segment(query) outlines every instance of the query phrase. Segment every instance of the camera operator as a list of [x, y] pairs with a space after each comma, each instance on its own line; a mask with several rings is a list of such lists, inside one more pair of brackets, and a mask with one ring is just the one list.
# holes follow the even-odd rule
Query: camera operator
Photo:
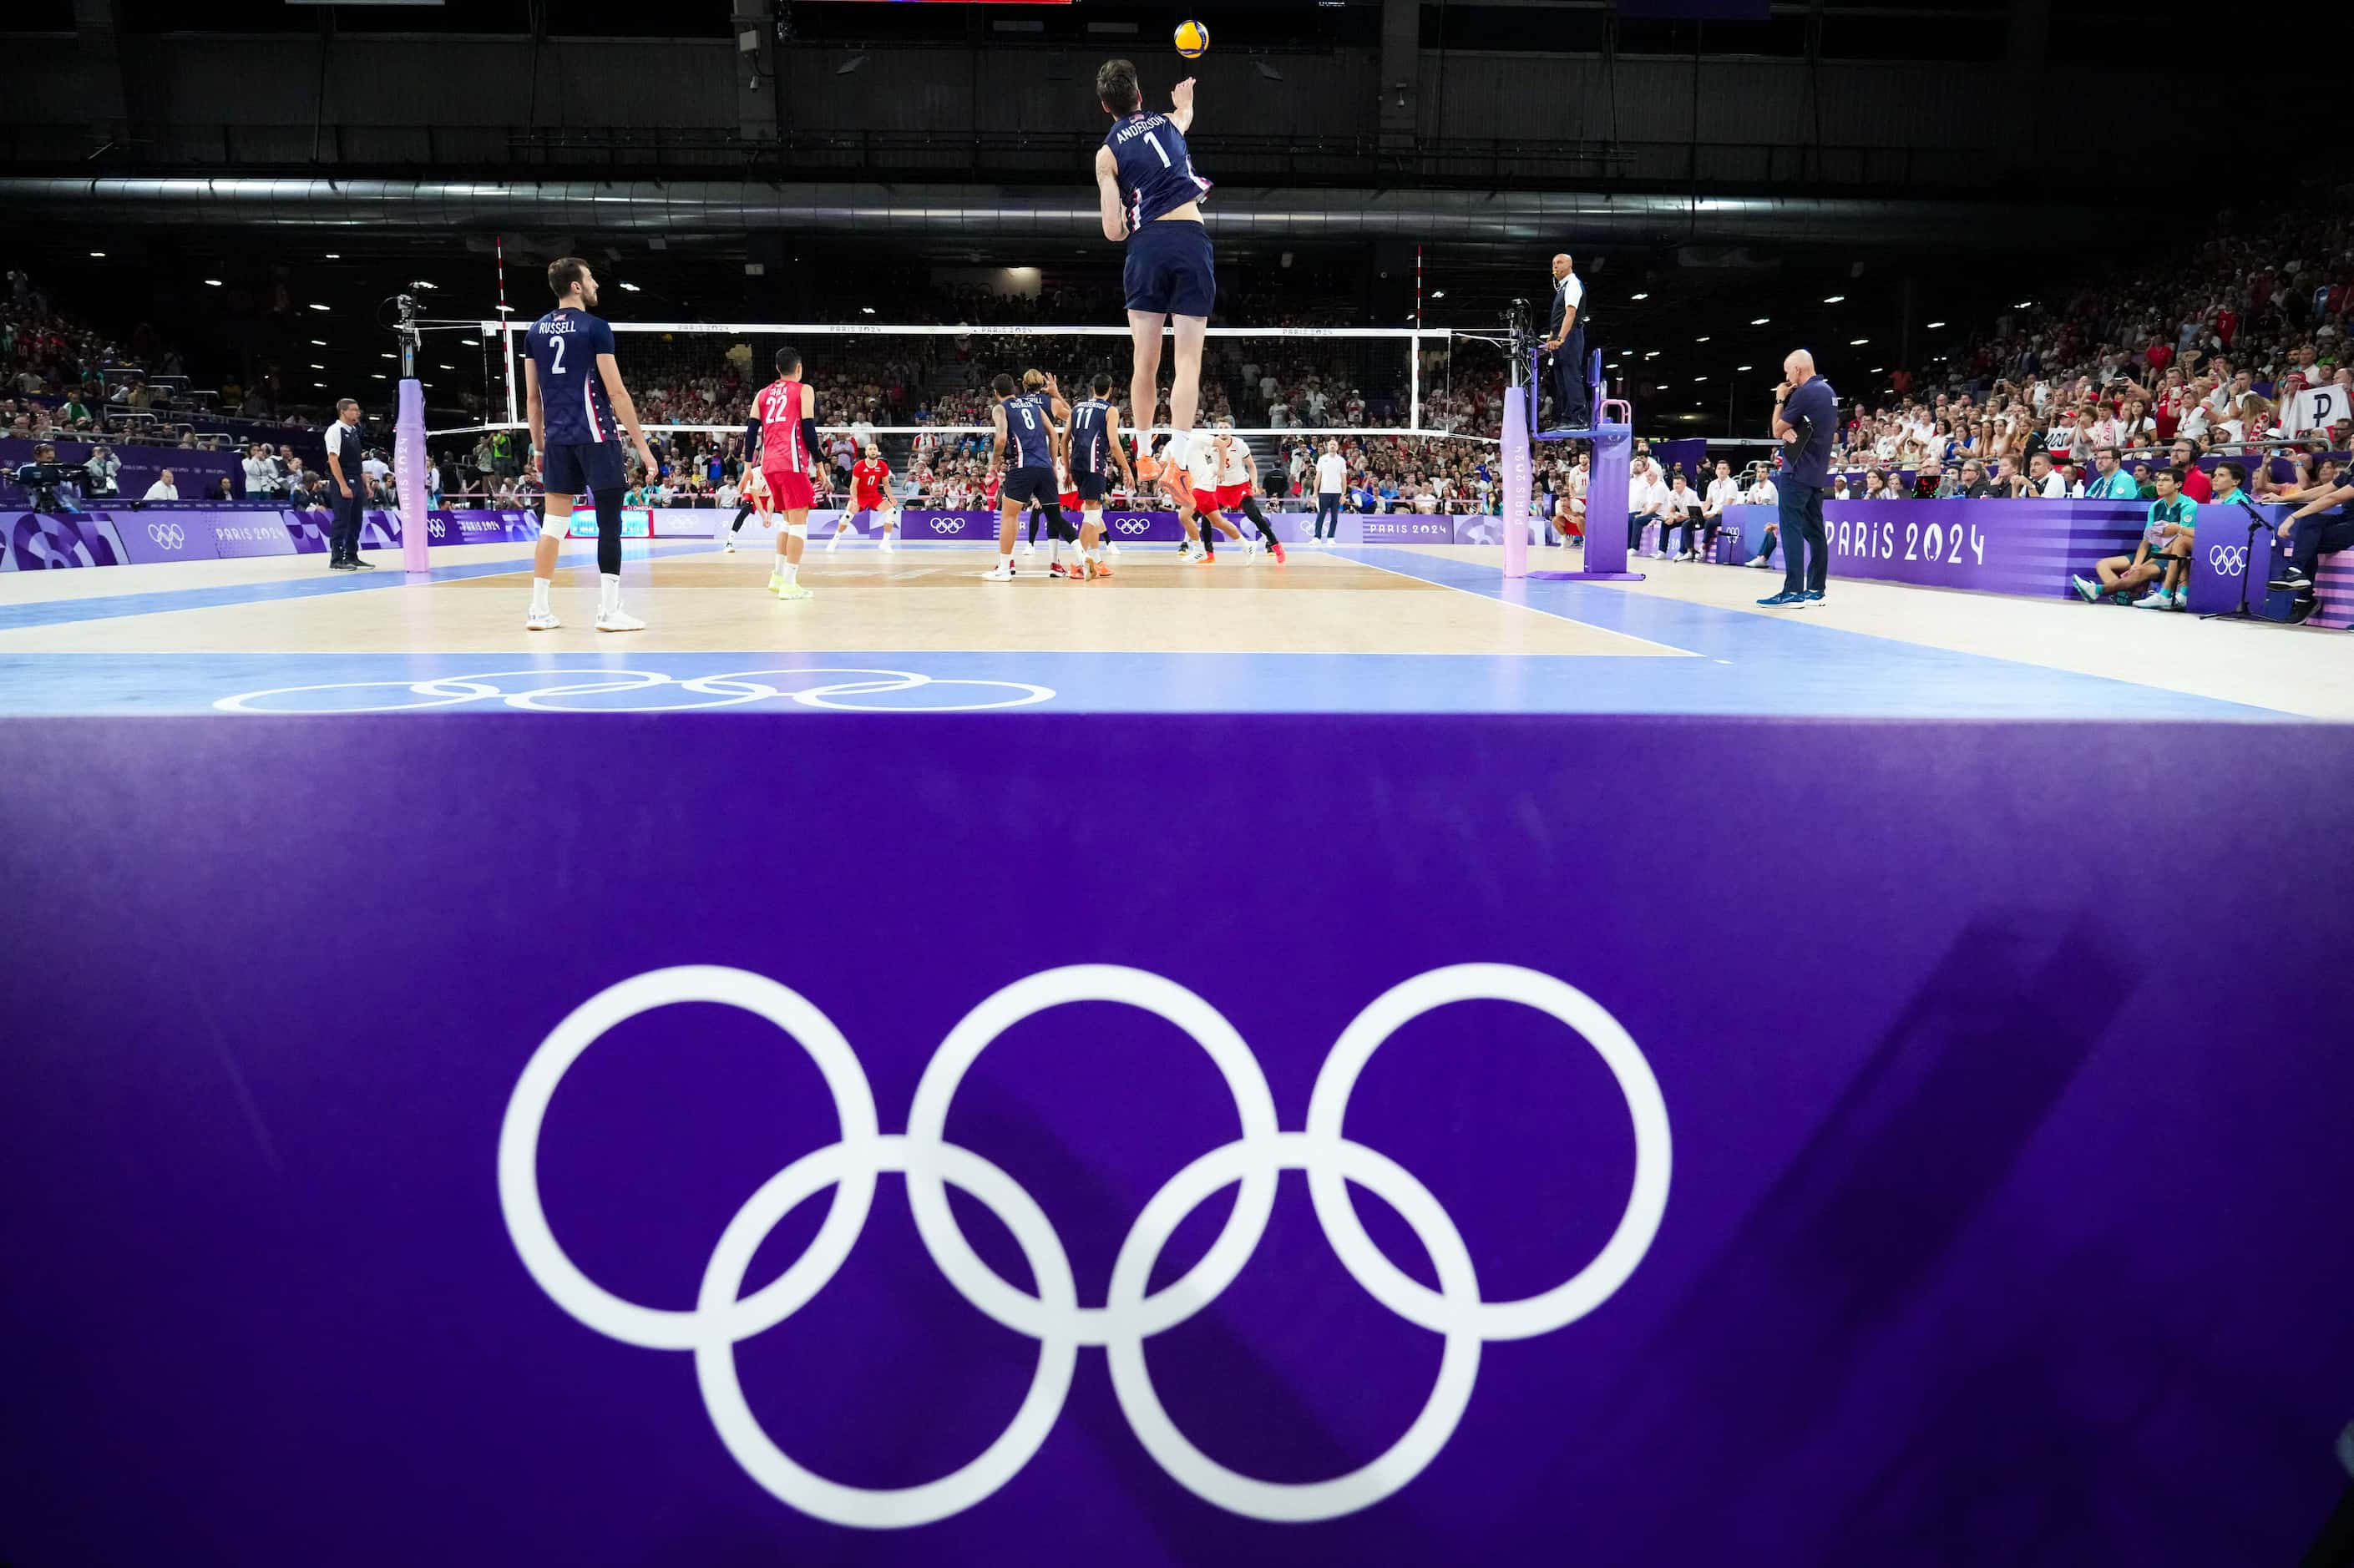
[[34, 461], [17, 467], [12, 473], [13, 482], [32, 496], [32, 510], [54, 514], [80, 509], [75, 490], [87, 482], [87, 469], [82, 465], [71, 465], [58, 462], [54, 444], [45, 441], [37, 445]]
[[88, 477], [83, 488], [85, 496], [91, 498], [110, 498], [118, 494], [117, 478], [122, 464], [103, 443], [92, 446], [90, 457], [84, 467]]

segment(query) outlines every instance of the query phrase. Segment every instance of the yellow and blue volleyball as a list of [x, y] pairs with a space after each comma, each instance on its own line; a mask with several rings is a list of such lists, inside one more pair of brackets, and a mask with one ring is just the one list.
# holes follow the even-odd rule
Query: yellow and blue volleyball
[[1174, 35], [1174, 47], [1180, 55], [1188, 58], [1197, 58], [1205, 53], [1210, 45], [1209, 29], [1199, 20], [1187, 20], [1177, 26]]

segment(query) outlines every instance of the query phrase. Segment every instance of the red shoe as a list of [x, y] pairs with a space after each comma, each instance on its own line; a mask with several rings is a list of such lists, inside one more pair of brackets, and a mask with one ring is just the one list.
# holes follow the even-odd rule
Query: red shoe
[[1215, 565], [1215, 557], [1214, 553], [1204, 552], [1198, 556], [1198, 564], [1204, 567]]
[[1067, 570], [1060, 561], [1050, 564], [1047, 575], [1052, 577], [1074, 577], [1077, 575]]
[[1276, 540], [1269, 540], [1268, 544], [1275, 560], [1279, 566], [1285, 564], [1287, 559], [1286, 553], [1281, 543]]

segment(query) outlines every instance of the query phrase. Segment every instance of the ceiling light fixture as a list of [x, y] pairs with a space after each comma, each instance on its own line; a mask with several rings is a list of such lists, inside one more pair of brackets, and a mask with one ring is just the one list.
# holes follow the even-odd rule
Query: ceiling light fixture
[[1826, 297], [1822, 302], [1828, 304], [1836, 304], [1843, 302], [1845, 298], [1843, 294]]

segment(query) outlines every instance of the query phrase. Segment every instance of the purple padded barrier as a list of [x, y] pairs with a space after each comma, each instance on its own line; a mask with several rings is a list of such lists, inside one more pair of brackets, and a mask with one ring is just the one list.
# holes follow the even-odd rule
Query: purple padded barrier
[[[114, 521], [97, 514], [54, 514], [10, 512], [0, 514], [0, 571], [61, 569], [120, 565], [133, 557]], [[156, 524], [169, 537], [165, 524]]]
[[[1517, 395], [1506, 397], [1500, 446], [1503, 473], [1501, 514], [1504, 518], [1526, 520], [1531, 514], [1532, 468], [1529, 401]], [[1527, 572], [1528, 528], [1523, 525], [1502, 530], [1502, 573], [1507, 579], [1524, 577]]]
[[2287, 565], [2287, 551], [2274, 530], [2296, 508], [2286, 505], [2267, 505], [2255, 508], [2266, 525], [2252, 530], [2246, 514], [2238, 509], [2202, 505], [2200, 512], [2190, 577], [2189, 609], [2200, 614], [2224, 613], [2237, 609], [2244, 584], [2250, 610], [2258, 617], [2281, 621], [2287, 620], [2294, 595], [2269, 591], [2266, 585], [2276, 570]]
[[[161, 503], [154, 506], [57, 515], [17, 514], [12, 522], [0, 569], [30, 569], [41, 567], [102, 566], [325, 552], [329, 513]], [[527, 542], [538, 536], [535, 518], [524, 511], [464, 511], [429, 513], [429, 543]], [[398, 513], [364, 513], [360, 543], [368, 549], [399, 547], [402, 532]], [[76, 535], [97, 545], [77, 551], [64, 547]]]
[[[2146, 502], [1944, 500], [1884, 503], [1828, 502], [1824, 507], [1832, 575], [2014, 594], [2067, 594], [2070, 572], [2087, 573], [2102, 556], [2131, 553], [2147, 520]], [[1776, 514], [1774, 508], [1744, 504], [1727, 508], [1727, 515], [1759, 530]]]
[[[397, 423], [394, 444], [394, 480], [398, 495], [410, 501], [428, 496], [430, 487], [426, 437], [426, 414], [421, 385], [415, 377], [404, 378], [399, 385]], [[429, 531], [408, 532], [401, 541], [405, 569], [412, 573], [429, 570]]]
[[2336, 630], [2354, 629], [2354, 552], [2342, 552], [2322, 557], [2317, 576], [2317, 592], [2321, 604], [2306, 624]]
[[[2278, 874], [2235, 832], [2167, 835], [2150, 874], [2117, 870], [2101, 835], [2202, 801], [2262, 800], [2268, 843], [2340, 844], [2354, 727], [1936, 724], [1421, 716], [938, 715], [806, 712], [714, 721], [512, 714], [461, 723], [231, 717], [6, 721], [13, 797], [32, 810], [0, 843], [8, 1047], [0, 1056], [10, 1316], [0, 1361], [17, 1442], [0, 1480], [11, 1561], [311, 1568], [465, 1563], [1195, 1563], [2204, 1564], [2294, 1562], [2346, 1483], [2329, 1454], [2354, 1385], [2343, 1152], [2354, 1084], [2339, 973], [2354, 912], [2330, 878]], [[746, 1312], [711, 1308], [776, 1215], [730, 1222], [773, 1176], [843, 1138], [828, 1088], [898, 1134], [957, 1021], [1002, 987], [1071, 962], [1149, 970], [1083, 978], [1150, 1005], [1035, 1007], [1042, 980], [966, 1041], [995, 1040], [937, 1107], [954, 1148], [854, 1141], [758, 1249]], [[1234, 1146], [1147, 1277], [1155, 1331], [1024, 1308], [1034, 1277], [1098, 1307], [1151, 1195], [1247, 1127], [1298, 1131], [1319, 1118], [1384, 1162], [1323, 1138]], [[801, 835], [781, 864], [705, 816], [646, 810], [755, 776], [798, 799], [908, 801], [922, 832]], [[1313, 833], [1139, 835], [1124, 815], [1052, 803], [1135, 800], [1140, 779], [1248, 778], [1265, 800], [1316, 801]], [[806, 1268], [832, 1178], [917, 1153], [990, 1200], [953, 1203], [974, 1262], [918, 1231], [901, 1175], [862, 1187]], [[1726, 855], [1721, 835], [1592, 832], [1564, 819], [1564, 790], [1686, 822], [1716, 819], [1729, 782], [1778, 802], [1765, 853]], [[1235, 1488], [1172, 1445], [1246, 1477], [1303, 1484], [1354, 1472], [1416, 1429], [1394, 1496], [1320, 1523], [1267, 1523], [1243, 1510], [1364, 1500]], [[960, 1472], [1013, 1428], [1014, 1446], [902, 1531], [822, 1522], [861, 1499], [807, 1489], [763, 1444], [845, 1487], [907, 1487]], [[623, 981], [635, 998], [732, 997], [579, 1021], [568, 1067], [558, 1023]], [[387, 781], [419, 779], [419, 852], [380, 832]], [[1239, 1174], [1244, 1231], [1231, 1282], [1203, 1259]], [[580, 895], [567, 941], [541, 941], [560, 845]], [[991, 694], [833, 681], [843, 707]], [[1379, 1253], [1336, 1253], [1342, 1173]], [[1694, 938], [1742, 911], [1737, 962]], [[785, 904], [833, 934], [800, 940]]]
[[[139, 500], [164, 469], [173, 470], [178, 493], [190, 500], [203, 499], [212, 492], [220, 477], [228, 476], [240, 500], [243, 494], [242, 451], [235, 450], [212, 452], [101, 441], [122, 464], [116, 480], [118, 494], [101, 499], [101, 505]], [[29, 440], [12, 438], [0, 440], [0, 469], [8, 472], [31, 461], [37, 443]], [[54, 441], [60, 461], [79, 464], [87, 459], [92, 447], [90, 441], [59, 440]], [[0, 504], [28, 505], [30, 498], [0, 473]]]

